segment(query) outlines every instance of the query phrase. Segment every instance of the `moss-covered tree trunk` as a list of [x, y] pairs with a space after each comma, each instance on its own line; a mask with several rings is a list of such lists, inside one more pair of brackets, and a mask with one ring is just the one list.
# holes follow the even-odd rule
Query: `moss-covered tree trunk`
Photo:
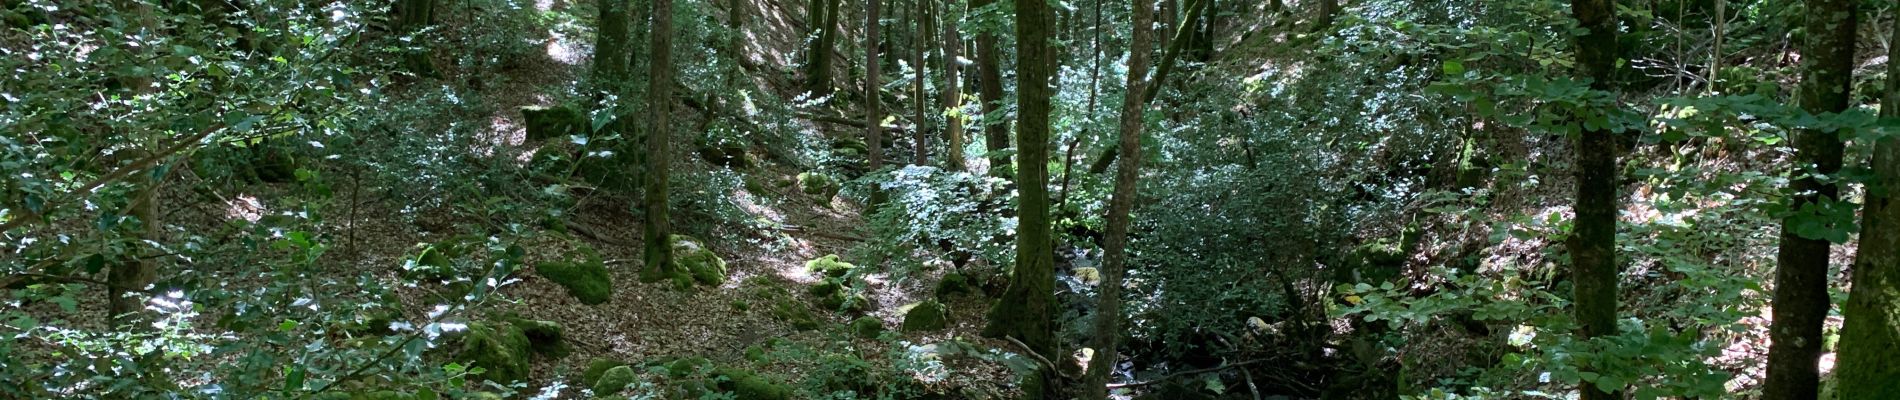
[[598, 28], [595, 42], [591, 74], [597, 86], [608, 87], [624, 84], [628, 71], [630, 58], [629, 27], [631, 20], [629, 13], [629, 0], [601, 0], [598, 6]]
[[[986, 147], [989, 154], [989, 174], [997, 176], [1005, 172], [1010, 159], [1002, 154], [1011, 146], [1008, 123], [1004, 121], [1002, 113], [1003, 89], [1001, 70], [1001, 52], [998, 46], [998, 39], [993, 29], [982, 29], [976, 36], [976, 47], [977, 81], [982, 117], [979, 121], [985, 137]], [[994, 4], [997, 0], [971, 0], [971, 10], [978, 10]]]
[[963, 43], [958, 30], [959, 19], [952, 16], [957, 15], [953, 4], [945, 3], [946, 19], [942, 22], [944, 27], [942, 57], [944, 72], [943, 107], [951, 112], [946, 114], [946, 123], [945, 134], [947, 145], [945, 156], [946, 162], [945, 168], [952, 171], [961, 171], [967, 168], [963, 152], [965, 142], [963, 128], [963, 118], [961, 113], [962, 97], [960, 77], [959, 51]]
[[811, 23], [817, 34], [807, 54], [808, 58], [806, 64], [807, 90], [818, 96], [828, 95], [832, 93], [833, 83], [833, 56], [838, 33], [838, 0], [814, 0], [811, 4], [816, 9], [807, 11], [814, 19]]
[[[1117, 147], [1122, 154], [1111, 197], [1103, 248], [1104, 258], [1099, 295], [1093, 323], [1093, 341], [1090, 347], [1096, 350], [1088, 366], [1083, 388], [1083, 399], [1106, 399], [1108, 394], [1108, 377], [1118, 358], [1122, 301], [1121, 294], [1126, 265], [1128, 234], [1141, 160], [1140, 138], [1144, 125], [1144, 104], [1137, 102], [1124, 102], [1120, 111]], [[1153, 23], [1152, 5], [1149, 0], [1133, 0], [1131, 37], [1125, 98], [1141, 98], [1145, 84], [1143, 80], [1149, 66], [1153, 31], [1145, 28]]]
[[914, 72], [912, 97], [915, 116], [913, 135], [913, 165], [928, 165], [928, 138], [930, 126], [926, 106], [926, 55], [931, 44], [926, 40], [930, 25], [927, 13], [931, 0], [913, 0], [915, 6], [912, 14], [917, 16], [914, 20], [913, 56], [912, 67]]
[[[867, 0], [866, 23], [866, 36], [864, 42], [866, 57], [866, 73], [864, 85], [866, 122], [865, 140], [867, 145], [868, 170], [877, 171], [883, 169], [882, 123], [881, 105], [880, 62], [878, 47], [880, 43], [879, 25], [880, 0]], [[873, 189], [869, 201], [871, 207], [884, 203], [884, 191]]]
[[676, 277], [682, 274], [673, 263], [668, 205], [669, 187], [671, 127], [670, 123], [673, 85], [672, 44], [672, 0], [653, 0], [651, 29], [648, 108], [652, 125], [646, 136], [647, 154], [647, 165], [643, 199], [644, 221], [643, 229], [645, 269], [641, 280], [649, 282]]
[[[1616, 335], [1617, 291], [1617, 267], [1615, 257], [1615, 242], [1617, 205], [1615, 132], [1605, 128], [1584, 130], [1573, 142], [1576, 170], [1575, 231], [1567, 243], [1572, 263], [1574, 311], [1584, 338]], [[1616, 34], [1617, 22], [1611, 0], [1572, 0], [1572, 11], [1586, 32], [1575, 40], [1581, 72], [1590, 79], [1592, 90], [1609, 91], [1618, 54]], [[1620, 387], [1599, 387], [1586, 380], [1580, 389], [1583, 400], [1598, 400], [1619, 398]]]
[[1055, 50], [1050, 42], [1050, 32], [1054, 27], [1054, 15], [1047, 2], [1040, 0], [1017, 0], [1015, 16], [1018, 54], [1017, 101], [1019, 116], [1017, 128], [1018, 149], [1015, 179], [1019, 192], [1017, 253], [1009, 287], [989, 312], [989, 323], [983, 333], [990, 337], [1014, 337], [1045, 357], [1061, 357], [1053, 334], [1055, 274], [1049, 213], [1048, 168], [1051, 101], [1054, 95], [1051, 80], [1055, 63]]
[[[1831, 304], [1827, 288], [1830, 242], [1821, 238], [1803, 237], [1794, 229], [1803, 219], [1819, 217], [1798, 213], [1783, 219], [1772, 305], [1771, 341], [1763, 397], [1767, 400], [1816, 399], [1819, 391], [1818, 359], [1822, 351], [1822, 325]], [[1801, 46], [1803, 76], [1798, 101], [1803, 109], [1812, 114], [1835, 113], [1848, 109], [1850, 99], [1857, 12], [1852, 0], [1808, 0], [1805, 25], [1806, 37]], [[1843, 145], [1834, 132], [1817, 129], [1799, 131], [1794, 138], [1796, 171], [1792, 175], [1799, 177], [1790, 183], [1789, 209], [1796, 210], [1814, 206], [1837, 206], [1838, 186], [1814, 176], [1833, 176], [1842, 166]]]
[[[1876, 143], [1871, 168], [1875, 176], [1863, 208], [1863, 220], [1858, 253], [1852, 272], [1850, 295], [1844, 311], [1845, 323], [1839, 344], [1838, 391], [1842, 400], [1900, 399], [1900, 357], [1895, 356], [1895, 349], [1900, 349], [1900, 204], [1895, 201], [1900, 194], [1900, 139], [1888, 136]], [[1900, 29], [1894, 29], [1889, 46], [1886, 94], [1881, 110], [1883, 117], [1900, 117], [1900, 63], [1890, 60], [1900, 60]]]

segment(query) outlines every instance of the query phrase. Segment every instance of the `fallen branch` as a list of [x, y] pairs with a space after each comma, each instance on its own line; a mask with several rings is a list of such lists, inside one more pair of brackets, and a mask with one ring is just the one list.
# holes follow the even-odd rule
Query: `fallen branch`
[[1067, 374], [1055, 364], [1041, 354], [1037, 353], [1034, 349], [1022, 342], [1012, 336], [1005, 336], [1004, 338], [1022, 348], [1022, 350], [1029, 354], [1050, 370], [1055, 372], [1060, 376], [1067, 379], [1077, 379], [1078, 377]]

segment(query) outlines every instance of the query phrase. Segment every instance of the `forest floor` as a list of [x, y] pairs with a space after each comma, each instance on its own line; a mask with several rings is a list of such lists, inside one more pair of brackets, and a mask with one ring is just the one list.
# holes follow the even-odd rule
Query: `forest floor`
[[[645, 284], [638, 281], [641, 235], [633, 198], [584, 197], [571, 213], [567, 232], [605, 257], [615, 287], [610, 302], [584, 306], [557, 284], [525, 270], [499, 292], [510, 302], [499, 310], [560, 323], [574, 351], [563, 359], [536, 358], [532, 385], [546, 388], [557, 382], [569, 385], [562, 398], [578, 394], [576, 378], [592, 359], [612, 359], [633, 363], [670, 357], [701, 356], [722, 364], [745, 362], [746, 349], [782, 340], [817, 347], [836, 347], [844, 340], [867, 362], [887, 362], [887, 352], [949, 340], [1008, 350], [1008, 343], [978, 337], [987, 303], [973, 296], [945, 299], [953, 315], [948, 330], [902, 334], [896, 347], [876, 339], [853, 338], [845, 324], [853, 315], [815, 310], [823, 326], [818, 332], [800, 332], [771, 314], [772, 298], [756, 285], [768, 281], [799, 296], [822, 278], [807, 270], [806, 262], [829, 254], [844, 254], [867, 234], [857, 206], [840, 198], [822, 199], [789, 186], [755, 185], [764, 193], [741, 192], [725, 194], [749, 213], [782, 228], [777, 237], [756, 237], [736, 243], [709, 242], [709, 247], [730, 264], [726, 284], [678, 291], [663, 283]], [[588, 44], [551, 31], [546, 39], [547, 55], [515, 69], [501, 84], [482, 93], [497, 111], [489, 123], [498, 150], [490, 156], [516, 156], [526, 160], [532, 148], [516, 110], [523, 106], [548, 106], [558, 91], [570, 89], [587, 66]], [[434, 220], [447, 216], [399, 217], [401, 199], [387, 199], [332, 211], [331, 215], [348, 215], [349, 229], [362, 236], [349, 240], [357, 267], [390, 270], [390, 280], [420, 244], [448, 240], [453, 229], [429, 229], [471, 222]], [[759, 85], [784, 98], [796, 97], [795, 88], [776, 71], [788, 70], [802, 40], [799, 1], [750, 2], [748, 66], [773, 72], [748, 74]], [[902, 321], [902, 306], [930, 298], [935, 276], [898, 280], [879, 270], [864, 276], [873, 306], [862, 314], [880, 318], [893, 333]], [[941, 381], [926, 383], [939, 391], [953, 391], [965, 398], [1008, 398], [1013, 375], [1002, 365], [963, 359], [952, 366], [958, 372]], [[574, 246], [552, 234], [526, 246], [528, 262], [568, 258]], [[420, 318], [441, 302], [432, 288], [412, 286], [401, 292], [411, 318]], [[788, 360], [754, 365], [758, 372], [797, 382], [817, 360]], [[765, 161], [742, 174], [762, 182], [788, 181], [802, 171], [797, 167]], [[802, 120], [813, 131], [832, 128]], [[702, 190], [675, 186], [674, 190]]]

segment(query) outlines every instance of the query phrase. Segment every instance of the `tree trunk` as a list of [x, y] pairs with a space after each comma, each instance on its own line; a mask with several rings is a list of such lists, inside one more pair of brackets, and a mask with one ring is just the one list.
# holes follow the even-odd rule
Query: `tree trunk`
[[592, 76], [598, 86], [622, 85], [628, 74], [630, 57], [629, 26], [631, 21], [628, 0], [601, 0], [598, 9], [598, 28], [593, 57]]
[[[396, 6], [397, 19], [396, 24], [398, 32], [404, 35], [411, 35], [417, 33], [433, 23], [436, 5], [436, 0], [403, 0]], [[404, 68], [409, 71], [421, 75], [431, 75], [435, 73], [434, 66], [426, 51], [404, 51]], [[419, 40], [415, 43], [427, 43]]]
[[915, 116], [913, 135], [914, 145], [914, 158], [912, 164], [920, 166], [929, 165], [927, 156], [929, 123], [927, 116], [925, 87], [926, 73], [926, 54], [930, 44], [926, 41], [929, 24], [926, 12], [930, 0], [912, 0], [916, 3], [912, 14], [917, 16], [913, 27], [915, 31], [913, 44], [914, 50], [912, 65], [914, 72], [912, 97]]
[[[953, 171], [961, 171], [967, 168], [963, 153], [964, 144], [961, 107], [960, 66], [958, 60], [962, 40], [957, 29], [960, 19], [956, 18], [947, 18], [943, 21], [944, 29], [943, 57], [945, 87], [943, 91], [944, 108], [950, 111], [946, 116], [946, 169]], [[956, 15], [956, 10], [948, 2], [945, 6], [945, 16], [950, 17]]]
[[1018, 0], [1016, 4], [1015, 29], [1018, 36], [1018, 149], [1015, 181], [1019, 191], [1017, 257], [1008, 289], [989, 313], [989, 323], [983, 333], [989, 337], [1013, 337], [1022, 341], [1033, 351], [1047, 357], [1060, 357], [1053, 332], [1055, 275], [1049, 210], [1048, 167], [1051, 101], [1054, 95], [1050, 81], [1055, 63], [1055, 50], [1048, 39], [1055, 23], [1053, 13], [1047, 2], [1040, 0]]
[[[1572, 261], [1574, 311], [1584, 339], [1616, 335], [1617, 291], [1618, 270], [1615, 258], [1616, 215], [1618, 207], [1615, 132], [1604, 128], [1583, 131], [1574, 142], [1576, 169], [1575, 232], [1567, 242]], [[1611, 0], [1572, 0], [1572, 12], [1587, 32], [1575, 40], [1581, 70], [1591, 81], [1591, 89], [1601, 91], [1613, 91], [1611, 83], [1618, 53], [1616, 36], [1617, 22]], [[1585, 381], [1580, 388], [1582, 400], [1620, 399], [1619, 387], [1600, 387]]]
[[[881, 98], [879, 45], [880, 41], [879, 28], [880, 0], [867, 0], [865, 49], [866, 57], [866, 75], [864, 84], [866, 123], [865, 139], [867, 146], [868, 170], [874, 172], [883, 169], [883, 151], [881, 129], [882, 117], [880, 107]], [[868, 206], [874, 207], [883, 203], [885, 199], [885, 192], [873, 188]]]
[[[1822, 326], [1831, 304], [1827, 288], [1830, 242], [1824, 239], [1803, 237], [1793, 230], [1802, 215], [1798, 214], [1783, 220], [1772, 306], [1771, 342], [1763, 391], [1763, 400], [1817, 399], [1819, 388], [1818, 359], [1822, 351]], [[1798, 101], [1802, 108], [1811, 114], [1838, 113], [1849, 108], [1857, 16], [1855, 2], [1850, 0], [1808, 0], [1805, 27], [1807, 34], [1800, 51], [1803, 56], [1803, 78]], [[1834, 132], [1810, 129], [1798, 132], [1794, 139], [1796, 166], [1813, 166], [1813, 170], [1798, 169], [1793, 175], [1801, 177], [1790, 183], [1789, 210], [1800, 210], [1805, 206], [1837, 206], [1838, 186], [1813, 178], [1814, 174], [1832, 176], [1842, 167], [1843, 145]]]
[[[1314, 31], [1319, 31], [1331, 28], [1334, 23], [1341, 8], [1339, 0], [1320, 0], [1319, 5], [1318, 16]], [[1573, 0], [1573, 5], [1577, 3]]]
[[745, 27], [748, 11], [747, 6], [750, 2], [743, 0], [729, 0], [728, 5], [728, 11], [730, 35], [726, 46], [735, 58], [733, 61], [745, 66], [745, 45], [748, 41]]
[[[1117, 360], [1122, 302], [1121, 295], [1126, 263], [1127, 239], [1141, 159], [1140, 138], [1144, 125], [1143, 117], [1145, 105], [1138, 102], [1125, 102], [1121, 108], [1117, 147], [1122, 154], [1111, 197], [1104, 243], [1104, 258], [1100, 288], [1093, 324], [1094, 337], [1090, 347], [1096, 350], [1088, 366], [1083, 389], [1083, 399], [1106, 399], [1108, 394], [1108, 377]], [[1126, 98], [1141, 98], [1152, 46], [1152, 30], [1146, 27], [1152, 24], [1153, 12], [1149, 0], [1133, 0], [1131, 40], [1129, 54]]]
[[814, 28], [818, 36], [814, 39], [807, 61], [807, 89], [815, 96], [831, 95], [833, 89], [832, 60], [838, 31], [837, 26], [838, 0], [815, 0], [811, 3], [820, 9], [807, 13], [817, 17]]
[[648, 167], [644, 184], [643, 208], [645, 213], [643, 234], [645, 267], [643, 281], [652, 282], [668, 278], [676, 279], [680, 272], [675, 270], [671, 248], [668, 202], [669, 188], [670, 141], [672, 134], [670, 123], [673, 85], [672, 70], [672, 0], [653, 0], [649, 74], [649, 96], [652, 127], [646, 135]]
[[[144, 243], [161, 243], [159, 236], [162, 232], [157, 206], [164, 178], [147, 172], [139, 172], [129, 182], [135, 189], [127, 213], [140, 222], [137, 242], [132, 255], [113, 266], [107, 275], [108, 319], [117, 327], [132, 331], [148, 330], [150, 325], [145, 323], [141, 313], [145, 300], [141, 295], [157, 278], [157, 265], [155, 260], [140, 255]], [[118, 4], [119, 9], [128, 11], [143, 34], [157, 34], [160, 27], [155, 10], [148, 3], [128, 1]], [[127, 78], [125, 87], [135, 95], [157, 93], [150, 76], [134, 74]]]
[[[1864, 210], [1858, 254], [1852, 270], [1851, 291], [1844, 312], [1845, 320], [1839, 343], [1838, 392], [1843, 400], [1867, 400], [1900, 398], [1900, 359], [1893, 357], [1893, 349], [1900, 348], [1900, 204], [1895, 203], [1895, 196], [1900, 193], [1900, 139], [1888, 136], [1877, 142], [1871, 167], [1876, 179], [1870, 184]], [[1900, 29], [1893, 29], [1894, 38], [1889, 44], [1886, 96], [1881, 106], [1882, 116], [1890, 118], [1900, 117], [1900, 63], [1892, 60], [1900, 60]]]
[[[1007, 156], [1001, 154], [1011, 146], [1009, 130], [1002, 114], [1003, 88], [1000, 69], [1001, 57], [998, 40], [992, 30], [986, 29], [978, 33], [976, 40], [977, 56], [978, 87], [982, 118], [978, 121], [985, 136], [986, 148], [989, 153], [989, 173], [993, 176], [1001, 176], [1010, 162]], [[996, 0], [971, 0], [971, 9], [976, 10], [995, 3]]]

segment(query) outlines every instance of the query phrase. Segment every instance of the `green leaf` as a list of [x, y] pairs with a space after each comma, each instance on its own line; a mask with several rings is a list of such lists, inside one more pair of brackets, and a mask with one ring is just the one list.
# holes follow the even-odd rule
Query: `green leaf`
[[1447, 75], [1461, 75], [1466, 72], [1466, 68], [1460, 60], [1446, 60], [1443, 64], [1443, 72]]
[[296, 320], [284, 320], [278, 325], [280, 331], [287, 332], [294, 330], [299, 324]]

